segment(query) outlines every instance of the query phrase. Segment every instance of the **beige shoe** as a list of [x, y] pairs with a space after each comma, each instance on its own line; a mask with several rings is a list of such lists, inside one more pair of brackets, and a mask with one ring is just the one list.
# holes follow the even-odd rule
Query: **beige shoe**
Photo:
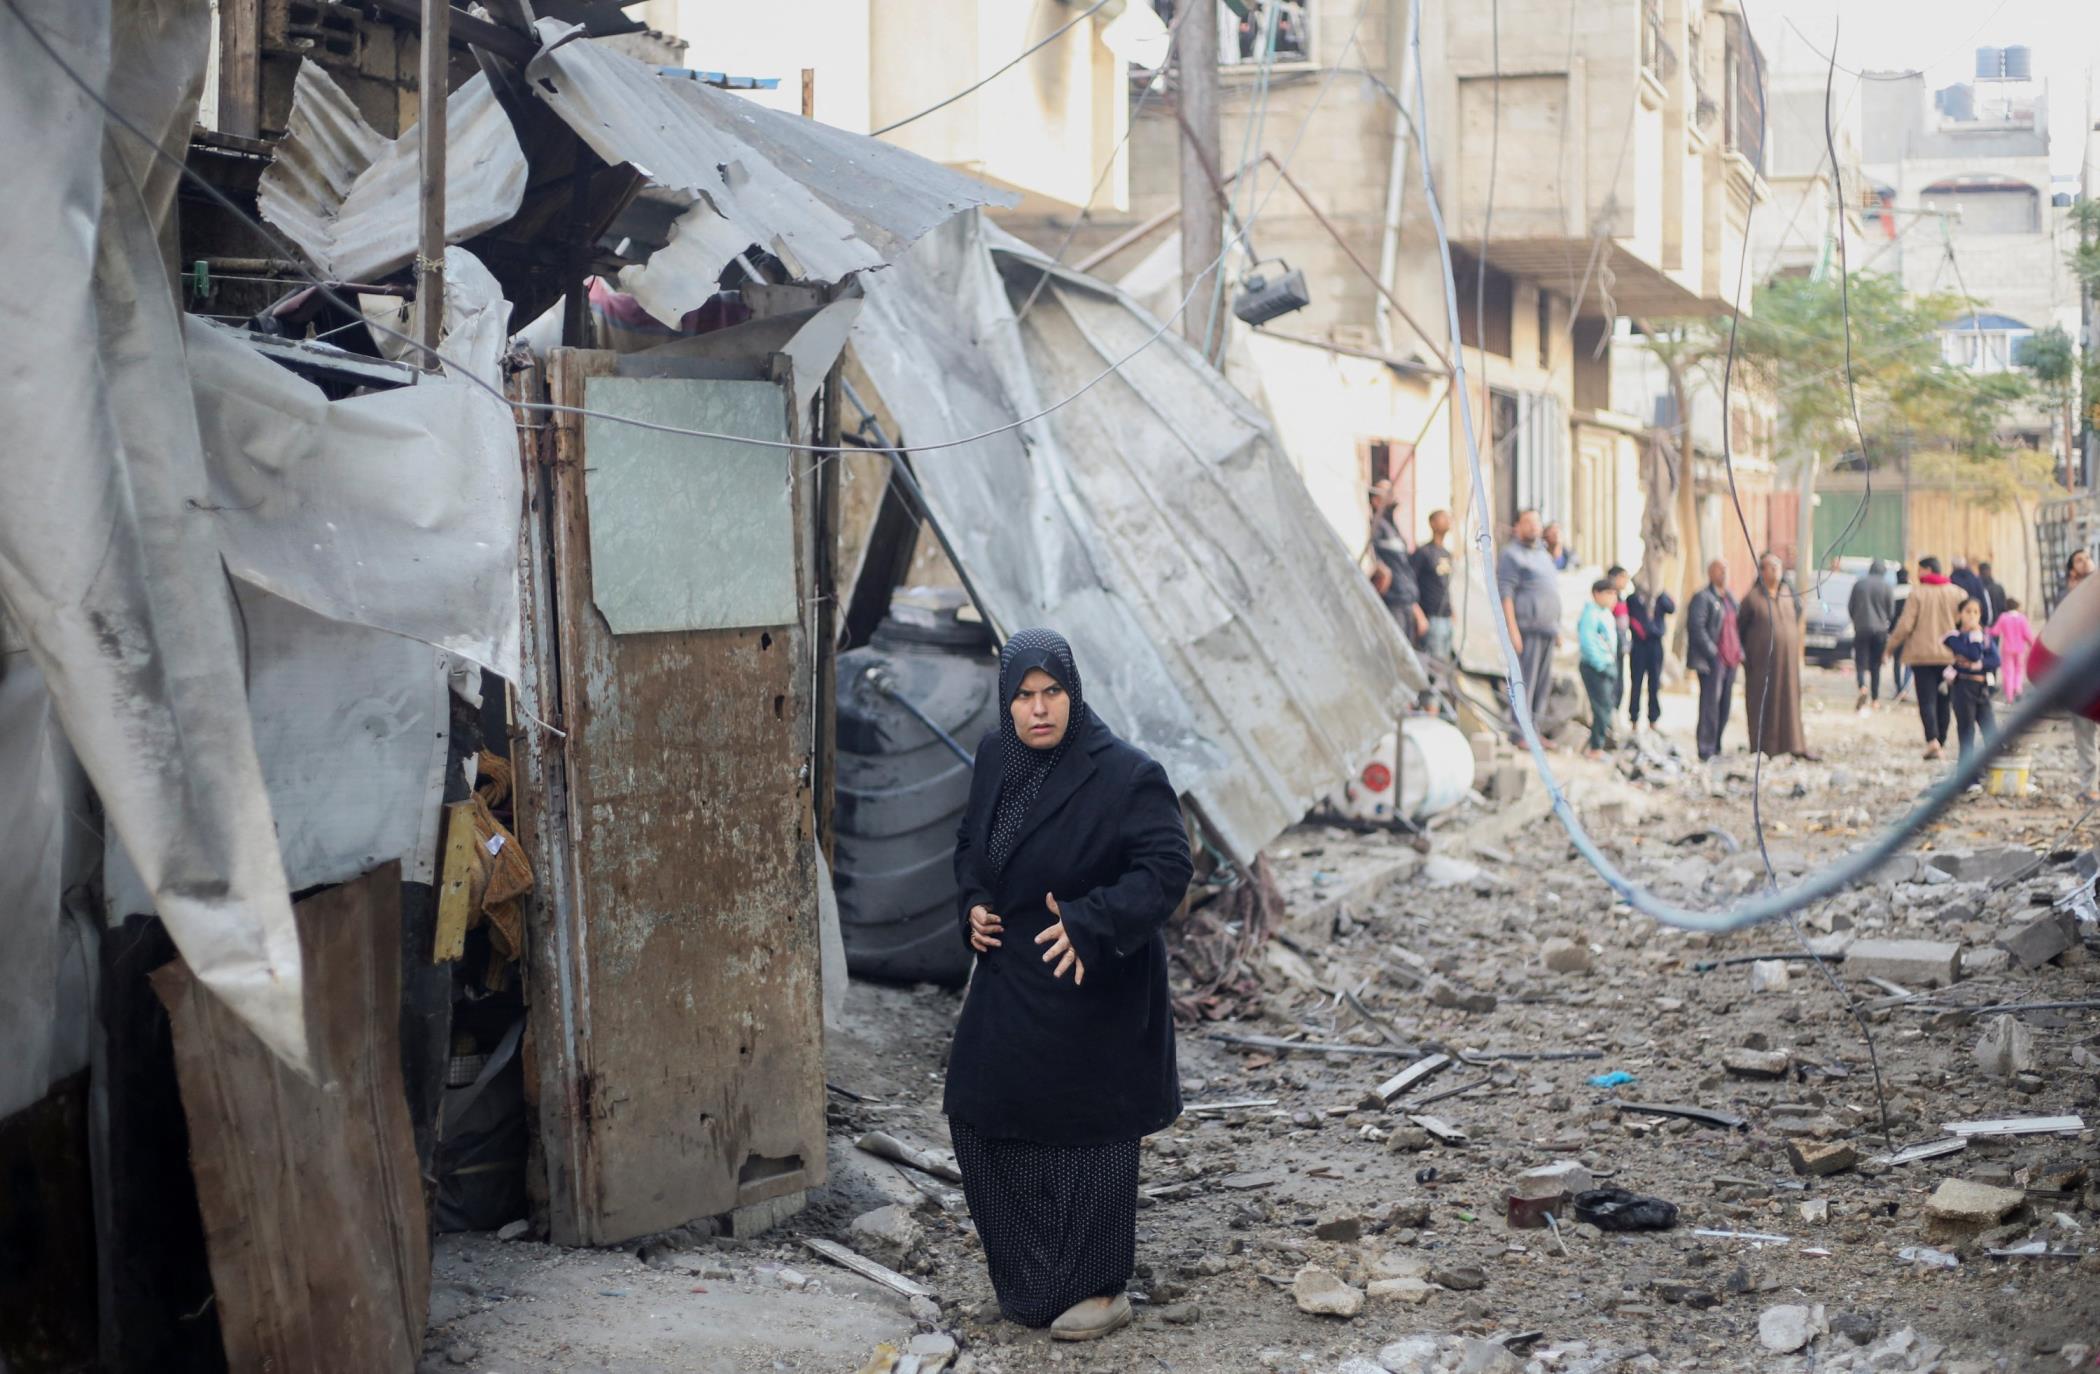
[[1129, 1324], [1134, 1317], [1127, 1294], [1119, 1294], [1112, 1298], [1094, 1298], [1081, 1301], [1065, 1311], [1051, 1324], [1050, 1333], [1053, 1339], [1064, 1341], [1084, 1341], [1103, 1337]]

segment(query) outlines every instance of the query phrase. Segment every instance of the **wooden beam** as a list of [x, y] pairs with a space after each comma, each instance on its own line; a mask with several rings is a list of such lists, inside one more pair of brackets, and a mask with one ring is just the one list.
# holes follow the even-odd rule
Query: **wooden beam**
[[261, 0], [221, 0], [219, 31], [218, 119], [220, 132], [250, 140], [259, 137], [261, 90]]
[[473, 803], [469, 801], [449, 804], [438, 898], [438, 912], [431, 962], [453, 961], [463, 957], [466, 932], [471, 921], [470, 882], [474, 864], [473, 851], [476, 840]]
[[437, 371], [444, 312], [444, 256], [446, 245], [446, 143], [450, 64], [450, 26], [454, 12], [447, 0], [422, 0], [422, 36], [420, 58], [418, 138], [419, 158], [419, 243], [416, 267], [418, 340], [422, 345], [421, 365]]

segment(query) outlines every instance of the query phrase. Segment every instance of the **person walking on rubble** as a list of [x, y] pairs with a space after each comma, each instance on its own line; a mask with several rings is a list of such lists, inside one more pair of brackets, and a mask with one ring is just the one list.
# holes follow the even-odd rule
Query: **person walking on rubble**
[[[1517, 652], [1535, 726], [1544, 718], [1550, 698], [1552, 658], [1560, 627], [1559, 573], [1551, 554], [1541, 541], [1540, 515], [1534, 508], [1518, 512], [1511, 541], [1503, 546], [1498, 559], [1497, 580], [1501, 606], [1512, 643]], [[1513, 743], [1524, 743], [1513, 719], [1510, 735]], [[1554, 749], [1554, 743], [1541, 737], [1545, 748]]]
[[1687, 665], [1699, 678], [1699, 721], [1696, 732], [1697, 757], [1703, 763], [1722, 752], [1724, 731], [1729, 717], [1735, 679], [1743, 656], [1737, 619], [1738, 605], [1727, 586], [1727, 564], [1718, 558], [1708, 563], [1708, 584], [1690, 599], [1686, 621]]
[[1183, 898], [1192, 874], [1191, 852], [1176, 792], [1160, 764], [1118, 737], [1088, 706], [1068, 643], [1054, 632], [1034, 628], [1015, 635], [1001, 650], [1001, 724], [980, 743], [955, 853], [960, 934], [975, 953], [975, 968], [950, 1052], [944, 1104], [968, 1202], [1001, 1309], [1009, 1319], [1064, 1340], [1097, 1339], [1129, 1323], [1141, 1137], [1162, 1130], [1180, 1115], [1181, 1104], [1163, 927]]
[[1954, 657], [1944, 642], [1957, 628], [1958, 607], [1969, 597], [1942, 572], [1934, 556], [1918, 559], [1919, 577], [1889, 636], [1890, 649], [1901, 649], [1912, 670], [1926, 747], [1923, 757], [1931, 761], [1942, 757], [1952, 716], [1952, 699], [1948, 672]]

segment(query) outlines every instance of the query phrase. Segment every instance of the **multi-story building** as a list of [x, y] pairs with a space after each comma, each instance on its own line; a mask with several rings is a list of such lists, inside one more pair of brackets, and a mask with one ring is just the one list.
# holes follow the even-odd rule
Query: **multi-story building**
[[[1890, 240], [1888, 267], [1912, 294], [1954, 293], [1979, 302], [1975, 310], [1946, 321], [1941, 334], [1942, 353], [1949, 363], [1980, 372], [2001, 372], [2016, 367], [2028, 337], [2054, 325], [2075, 338], [2081, 329], [2079, 289], [2065, 259], [2073, 241], [2066, 209], [2052, 189], [2046, 84], [2030, 79], [2027, 48], [1979, 48], [1976, 80], [1929, 92], [1921, 75], [1893, 76], [1863, 83], [1862, 167], [1881, 206], [1868, 212], [1869, 231]], [[2014, 416], [2017, 435], [2037, 448], [2061, 442], [2059, 412], [2039, 401]]]

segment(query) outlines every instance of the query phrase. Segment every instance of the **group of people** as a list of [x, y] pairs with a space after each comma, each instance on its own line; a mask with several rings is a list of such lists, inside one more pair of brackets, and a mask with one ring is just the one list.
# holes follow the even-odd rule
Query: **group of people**
[[1371, 580], [1391, 616], [1434, 674], [1447, 672], [1453, 655], [1454, 627], [1451, 588], [1452, 558], [1446, 543], [1453, 522], [1448, 511], [1438, 509], [1428, 516], [1429, 538], [1412, 546], [1395, 518], [1396, 496], [1388, 483], [1373, 487], [1373, 512], [1370, 545], [1374, 563]]

